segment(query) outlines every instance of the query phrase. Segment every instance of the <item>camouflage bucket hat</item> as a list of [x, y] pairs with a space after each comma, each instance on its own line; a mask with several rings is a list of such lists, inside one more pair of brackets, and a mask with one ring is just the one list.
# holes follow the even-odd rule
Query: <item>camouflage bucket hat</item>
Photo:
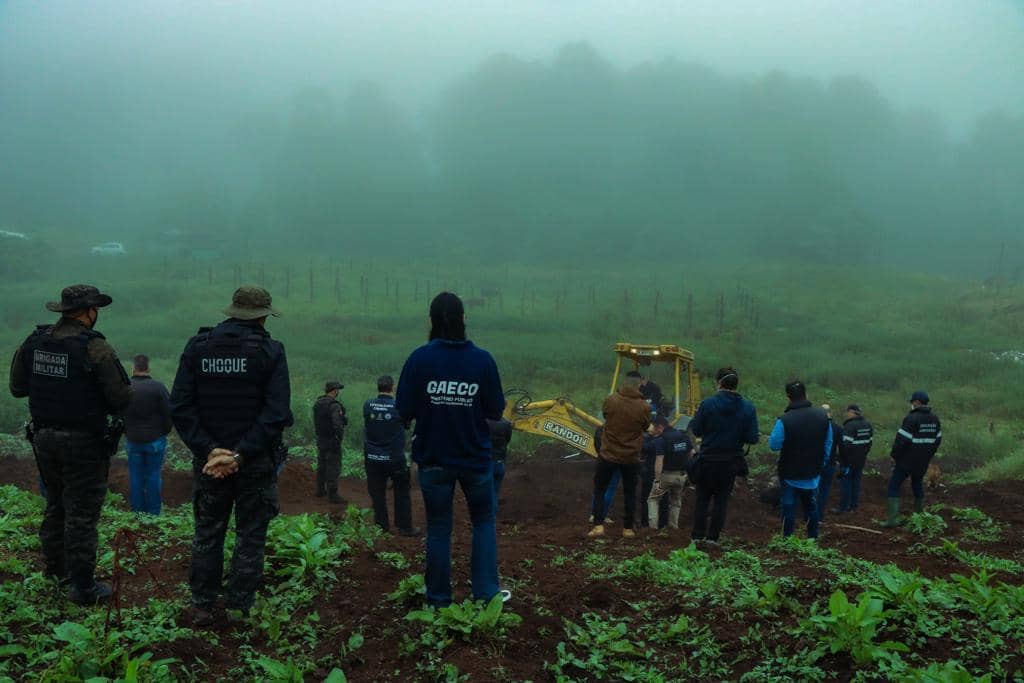
[[229, 317], [242, 320], [252, 320], [268, 316], [279, 316], [278, 311], [272, 307], [272, 298], [268, 291], [260, 287], [250, 286], [239, 287], [234, 293], [231, 305], [222, 311]]
[[112, 298], [108, 295], [101, 293], [98, 288], [88, 285], [78, 284], [64, 288], [61, 293], [61, 298], [59, 302], [48, 302], [45, 307], [52, 312], [61, 312], [80, 311], [95, 307], [104, 307], [112, 304]]

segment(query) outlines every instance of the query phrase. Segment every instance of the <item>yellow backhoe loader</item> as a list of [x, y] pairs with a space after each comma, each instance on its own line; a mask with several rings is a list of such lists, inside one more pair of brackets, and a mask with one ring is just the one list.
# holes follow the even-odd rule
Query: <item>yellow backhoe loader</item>
[[[593, 435], [594, 431], [603, 424], [602, 420], [575, 406], [568, 398], [562, 397], [550, 400], [534, 401], [523, 391], [513, 390], [506, 394], [505, 416], [516, 430], [556, 439], [593, 457], [597, 456]], [[621, 342], [614, 345], [616, 364], [611, 383], [610, 393], [616, 390], [624, 361], [631, 365], [632, 370], [658, 363], [672, 364], [674, 375], [674, 411], [669, 418], [670, 422], [684, 430], [700, 402], [699, 376], [694, 366], [694, 357], [692, 353], [675, 345], [644, 345]]]

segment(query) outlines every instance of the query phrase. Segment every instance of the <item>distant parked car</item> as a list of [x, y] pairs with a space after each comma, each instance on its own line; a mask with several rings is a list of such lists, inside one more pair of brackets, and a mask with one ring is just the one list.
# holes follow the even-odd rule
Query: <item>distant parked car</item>
[[115, 242], [108, 242], [91, 247], [91, 253], [103, 255], [124, 255], [126, 252], [122, 244]]

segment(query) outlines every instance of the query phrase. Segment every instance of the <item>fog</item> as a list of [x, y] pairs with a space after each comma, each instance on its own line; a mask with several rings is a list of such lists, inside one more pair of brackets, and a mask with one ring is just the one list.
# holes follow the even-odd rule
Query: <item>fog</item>
[[442, 255], [473, 260], [545, 262], [569, 251], [598, 262], [626, 257], [667, 259], [662, 244], [682, 259], [769, 259], [850, 265], [869, 263], [984, 278], [1003, 270], [1020, 275], [1024, 216], [1024, 3], [1005, 1], [958, 3], [884, 2], [469, 2], [98, 2], [3, 3], [0, 11], [0, 226], [61, 246], [116, 239], [138, 254], [169, 233], [244, 253], [270, 246], [284, 253]]

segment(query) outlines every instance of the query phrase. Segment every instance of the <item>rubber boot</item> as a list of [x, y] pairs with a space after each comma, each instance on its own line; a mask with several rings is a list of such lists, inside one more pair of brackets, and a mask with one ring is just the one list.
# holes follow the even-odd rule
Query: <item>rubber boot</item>
[[902, 525], [903, 521], [900, 517], [899, 511], [900, 503], [900, 499], [897, 497], [891, 497], [887, 499], [887, 520], [880, 525], [886, 528], [894, 528]]
[[668, 522], [667, 526], [671, 529], [678, 529], [678, 523], [681, 510], [681, 506], [670, 506], [668, 513]]
[[924, 513], [924, 498], [919, 498], [915, 497], [914, 502], [914, 513]]
[[649, 522], [648, 525], [650, 529], [657, 530], [658, 528], [658, 522], [660, 499], [658, 498], [649, 498], [647, 502]]

